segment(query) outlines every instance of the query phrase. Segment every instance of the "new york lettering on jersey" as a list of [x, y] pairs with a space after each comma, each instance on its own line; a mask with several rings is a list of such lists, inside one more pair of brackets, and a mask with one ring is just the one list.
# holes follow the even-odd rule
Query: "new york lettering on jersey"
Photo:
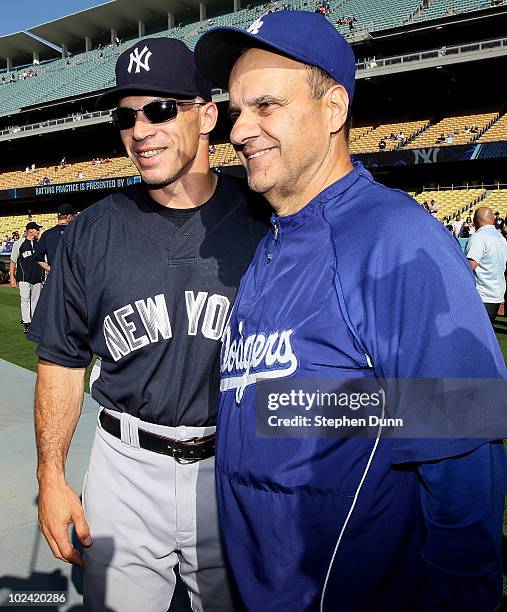
[[[107, 315], [104, 320], [103, 327], [104, 338], [108, 349], [113, 359], [117, 361], [131, 352], [152, 343], [164, 340], [168, 340], [173, 336], [165, 295], [160, 294], [153, 297], [137, 300], [132, 304], [128, 304], [114, 311], [113, 315]], [[207, 292], [201, 291], [196, 294], [192, 291], [185, 291], [185, 299], [188, 321], [187, 336], [196, 336], [199, 331], [206, 339], [219, 340], [222, 336], [230, 306], [230, 300], [225, 296], [214, 294], [209, 297]], [[138, 318], [141, 323], [136, 324], [132, 318]], [[142, 328], [145, 333], [135, 336]], [[182, 327], [179, 332], [186, 333]]]
[[[101, 373], [92, 390], [93, 397], [104, 407], [127, 412], [147, 421], [171, 426], [184, 425], [201, 426], [215, 423], [216, 401], [209, 400], [218, 394], [220, 339], [224, 331], [241, 277], [267, 227], [261, 213], [255, 213], [242, 182], [223, 175], [212, 198], [180, 227], [155, 212], [146, 201], [146, 193], [138, 186], [111, 196], [87, 209], [76, 218], [65, 233], [61, 250], [53, 267], [41, 306], [46, 315], [39, 317], [32, 336], [39, 344], [39, 356], [72, 367], [86, 367], [94, 354], [101, 358]], [[193, 377], [184, 376], [190, 367]], [[73, 334], [66, 333], [70, 324]]]

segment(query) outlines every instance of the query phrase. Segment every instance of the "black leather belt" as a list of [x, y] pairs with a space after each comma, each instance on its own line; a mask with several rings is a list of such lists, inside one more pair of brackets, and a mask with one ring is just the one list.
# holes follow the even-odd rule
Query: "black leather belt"
[[[215, 454], [215, 433], [202, 437], [197, 437], [178, 440], [173, 438], [161, 436], [157, 434], [138, 428], [139, 444], [141, 448], [161, 454], [172, 456], [179, 463], [193, 463], [197, 461], [209, 458]], [[120, 419], [113, 416], [103, 410], [100, 414], [99, 418], [103, 429], [117, 438], [121, 439], [121, 426]]]

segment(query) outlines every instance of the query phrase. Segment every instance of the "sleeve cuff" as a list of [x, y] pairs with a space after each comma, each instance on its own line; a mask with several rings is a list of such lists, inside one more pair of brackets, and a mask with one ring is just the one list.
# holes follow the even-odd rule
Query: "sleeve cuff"
[[74, 358], [67, 356], [58, 355], [51, 352], [43, 348], [39, 345], [37, 352], [40, 359], [59, 365], [66, 367], [73, 368], [85, 368], [91, 363], [92, 357], [86, 360]]

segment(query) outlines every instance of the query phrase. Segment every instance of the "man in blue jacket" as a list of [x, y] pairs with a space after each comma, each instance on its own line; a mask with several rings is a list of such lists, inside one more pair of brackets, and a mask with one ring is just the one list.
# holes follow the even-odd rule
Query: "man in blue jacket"
[[67, 226], [75, 217], [78, 214], [70, 204], [64, 203], [59, 206], [57, 210], [58, 223], [44, 232], [36, 247], [35, 254], [35, 258], [41, 268], [47, 272], [49, 272], [53, 263], [61, 238]]
[[[349, 111], [354, 92], [355, 62], [351, 48], [323, 16], [305, 12], [283, 10], [257, 19], [247, 31], [222, 26], [203, 34], [195, 50], [199, 69], [213, 85], [230, 90], [231, 139], [247, 172], [250, 189], [264, 194], [274, 209], [271, 234], [262, 241], [243, 279], [223, 340], [221, 394], [216, 461], [219, 510], [225, 549], [246, 607], [253, 611], [339, 610], [345, 612], [438, 610], [493, 611], [502, 589], [501, 546], [505, 464], [503, 445], [492, 436], [442, 436], [405, 438], [383, 437], [381, 427], [374, 437], [304, 437], [271, 438], [256, 436], [256, 392], [258, 379], [283, 380], [359, 378], [372, 380], [427, 379], [505, 379], [506, 371], [499, 347], [475, 288], [467, 262], [449, 232], [404, 193], [379, 185], [361, 165], [351, 163], [348, 146]], [[427, 412], [415, 414], [424, 425]]]

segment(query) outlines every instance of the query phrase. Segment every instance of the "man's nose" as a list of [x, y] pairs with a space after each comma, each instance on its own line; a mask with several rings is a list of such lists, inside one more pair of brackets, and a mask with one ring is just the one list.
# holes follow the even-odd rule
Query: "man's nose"
[[258, 120], [252, 113], [242, 112], [237, 118], [234, 123], [231, 130], [230, 137], [232, 144], [239, 146], [245, 145], [248, 141], [261, 135], [262, 130]]
[[137, 111], [136, 115], [136, 119], [135, 123], [133, 127], [133, 131], [132, 135], [134, 140], [144, 140], [148, 136], [154, 134], [156, 130], [155, 125], [149, 122], [141, 111]]

